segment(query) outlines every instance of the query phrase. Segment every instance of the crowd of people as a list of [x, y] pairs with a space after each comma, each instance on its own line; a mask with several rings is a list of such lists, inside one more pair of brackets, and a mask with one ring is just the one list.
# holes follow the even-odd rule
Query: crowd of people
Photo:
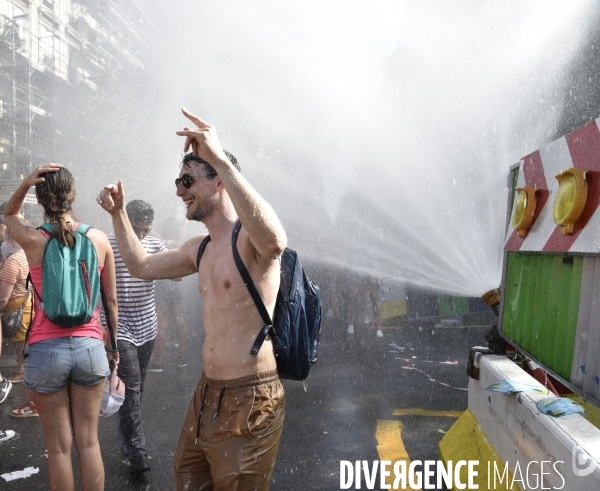
[[[183, 240], [186, 229], [171, 218], [162, 225], [162, 235], [153, 230], [154, 211], [151, 205], [141, 200], [126, 201], [123, 183], [105, 185], [96, 201], [112, 217], [113, 231], [107, 234], [82, 222], [71, 210], [76, 196], [74, 176], [60, 164], [42, 164], [24, 179], [9, 201], [0, 207], [0, 311], [3, 315], [22, 310], [18, 327], [8, 336], [17, 360], [15, 373], [0, 375], [0, 404], [5, 402], [14, 383], [25, 383], [29, 397], [24, 401], [16, 401], [11, 417], [39, 417], [46, 442], [50, 489], [75, 490], [71, 448], [74, 441], [79, 461], [82, 490], [104, 489], [104, 468], [98, 438], [98, 424], [101, 404], [113, 361], [126, 392], [116, 417], [118, 438], [124, 460], [136, 475], [150, 471], [142, 418], [142, 399], [147, 371], [161, 371], [167, 329], [171, 330], [177, 341], [179, 367], [185, 366], [187, 326], [182, 313], [182, 277], [198, 273], [206, 336], [202, 356], [204, 369], [184, 418], [174, 462], [177, 489], [269, 489], [287, 405], [269, 335], [257, 353], [249, 352], [264, 322], [237, 270], [232, 253], [232, 233], [239, 220], [241, 224], [236, 247], [272, 317], [279, 285], [279, 257], [286, 245], [286, 235], [274, 211], [243, 177], [236, 157], [222, 149], [213, 127], [184, 110], [196, 127], [177, 132], [186, 138], [185, 152], [175, 190], [186, 206], [186, 219], [203, 222], [210, 233]], [[78, 295], [69, 283], [69, 272], [51, 276], [57, 266], [46, 259], [52, 240], [62, 260], [76, 258], [69, 271], [81, 266], [89, 308], [85, 317], [64, 321], [69, 302]], [[25, 197], [32, 186], [44, 211], [45, 226], [34, 228], [20, 212]], [[371, 298], [378, 337], [382, 337], [379, 304], [380, 280], [358, 281], [353, 299], [367, 290]], [[352, 333], [357, 312], [354, 304], [347, 309], [348, 333]], [[0, 442], [16, 436], [14, 430], [0, 427]], [[93, 257], [78, 256], [87, 240]], [[94, 283], [99, 285], [104, 302], [95, 294]], [[115, 343], [111, 339], [108, 326], [112, 326]]]
[[[176, 133], [186, 139], [176, 190], [186, 207], [186, 219], [204, 222], [209, 232], [181, 242], [182, 234], [164, 227], [165, 240], [152, 230], [154, 215], [151, 205], [138, 199], [126, 203], [123, 183], [105, 185], [96, 200], [112, 217], [113, 232], [108, 234], [87, 225], [71, 211], [76, 194], [74, 177], [62, 164], [42, 164], [24, 179], [2, 210], [0, 228], [3, 255], [0, 276], [0, 309], [4, 314], [23, 308], [20, 329], [9, 337], [17, 358], [16, 372], [0, 379], [0, 403], [4, 403], [14, 383], [23, 382], [30, 398], [10, 413], [15, 417], [39, 417], [47, 446], [49, 488], [75, 490], [71, 446], [75, 442], [83, 490], [104, 489], [104, 470], [98, 437], [98, 420], [107, 378], [115, 361], [126, 395], [117, 415], [118, 438], [124, 456], [136, 474], [150, 471], [141, 416], [144, 382], [148, 369], [160, 370], [168, 319], [179, 342], [178, 365], [185, 366], [185, 338], [187, 327], [181, 313], [181, 277], [198, 274], [206, 335], [202, 355], [204, 370], [184, 418], [174, 461], [176, 489], [269, 489], [287, 404], [277, 370], [270, 336], [256, 354], [249, 351], [264, 324], [234, 263], [231, 251], [232, 230], [242, 221], [236, 247], [272, 317], [279, 284], [279, 258], [286, 245], [286, 235], [273, 209], [242, 176], [236, 157], [223, 150], [213, 127], [184, 109], [184, 115], [196, 125]], [[23, 201], [32, 186], [44, 211], [45, 225], [36, 229], [21, 216]], [[81, 296], [68, 283], [71, 270], [80, 270], [76, 273], [86, 279], [82, 294], [89, 311], [71, 318], [68, 304]], [[50, 276], [57, 266], [47, 261], [51, 242], [62, 257], [78, 260], [61, 276]], [[157, 315], [154, 296], [155, 280], [161, 283]], [[15, 431], [2, 427], [0, 441], [14, 437]], [[99, 283], [105, 301], [103, 310], [94, 286]], [[94, 253], [81, 260], [86, 240]], [[117, 343], [112, 342], [107, 326], [112, 326]], [[152, 368], [150, 362], [155, 346], [157, 351]]]

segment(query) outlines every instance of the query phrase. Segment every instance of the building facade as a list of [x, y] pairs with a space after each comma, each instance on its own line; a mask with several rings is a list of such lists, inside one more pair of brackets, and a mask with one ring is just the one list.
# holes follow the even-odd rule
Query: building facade
[[5, 201], [18, 185], [21, 179], [37, 165], [63, 153], [57, 149], [73, 141], [77, 119], [73, 116], [86, 101], [91, 101], [105, 88], [116, 80], [126, 83], [129, 73], [144, 70], [143, 48], [145, 35], [150, 27], [149, 4], [144, 0], [0, 0], [0, 202]]

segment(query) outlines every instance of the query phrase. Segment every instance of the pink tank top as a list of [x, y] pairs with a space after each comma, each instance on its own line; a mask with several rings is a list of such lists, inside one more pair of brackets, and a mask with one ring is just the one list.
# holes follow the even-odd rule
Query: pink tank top
[[[67, 328], [58, 326], [50, 321], [45, 315], [44, 311], [38, 305], [40, 301], [35, 293], [34, 296], [34, 316], [28, 338], [28, 344], [33, 344], [48, 339], [70, 336], [81, 337], [92, 337], [103, 341], [103, 330], [99, 318], [99, 306], [97, 306], [90, 321], [84, 325], [72, 328]], [[30, 267], [31, 280], [40, 298], [42, 296], [42, 265]], [[104, 265], [99, 265], [99, 272], [102, 273]], [[76, 224], [76, 229], [80, 224]], [[46, 236], [48, 234], [41, 232]]]

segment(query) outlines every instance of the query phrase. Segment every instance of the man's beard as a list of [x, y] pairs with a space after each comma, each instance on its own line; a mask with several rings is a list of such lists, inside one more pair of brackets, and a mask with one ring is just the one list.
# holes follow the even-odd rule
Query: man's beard
[[189, 220], [203, 222], [204, 224], [205, 219], [211, 215], [213, 210], [212, 204], [208, 203], [203, 205], [192, 206], [186, 215], [186, 218]]

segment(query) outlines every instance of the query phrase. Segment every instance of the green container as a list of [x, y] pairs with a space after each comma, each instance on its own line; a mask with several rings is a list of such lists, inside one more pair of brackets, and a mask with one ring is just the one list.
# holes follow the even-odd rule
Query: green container
[[569, 254], [549, 254], [510, 252], [508, 256], [502, 331], [506, 336], [550, 369], [565, 379], [570, 381], [579, 309], [583, 264], [583, 257]]

